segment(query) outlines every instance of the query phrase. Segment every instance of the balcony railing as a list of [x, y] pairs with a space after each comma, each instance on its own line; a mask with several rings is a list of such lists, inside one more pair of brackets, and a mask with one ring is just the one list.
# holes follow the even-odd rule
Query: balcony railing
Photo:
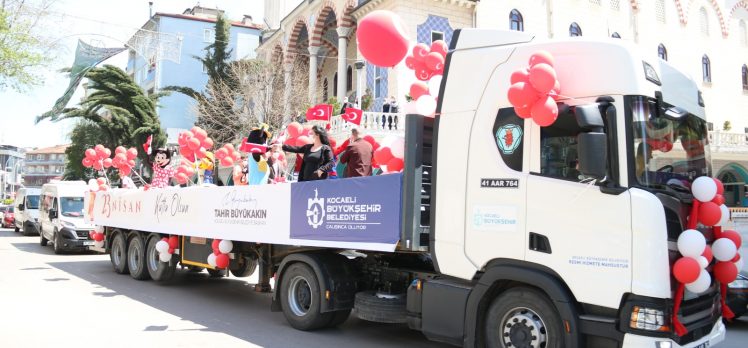
[[748, 152], [748, 134], [744, 133], [729, 133], [722, 131], [709, 131], [709, 140], [712, 151], [723, 152]]
[[361, 125], [357, 126], [345, 121], [339, 116], [333, 116], [330, 122], [331, 128], [329, 132], [331, 136], [337, 140], [346, 139], [350, 135], [350, 131], [353, 127], [357, 127], [365, 135], [370, 135], [378, 139], [384, 138], [388, 135], [398, 135], [402, 136], [404, 134], [405, 114], [400, 113], [363, 112]]

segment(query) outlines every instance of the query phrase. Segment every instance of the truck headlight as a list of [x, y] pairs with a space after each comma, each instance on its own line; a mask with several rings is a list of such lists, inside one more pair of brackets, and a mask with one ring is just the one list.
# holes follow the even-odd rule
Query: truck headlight
[[77, 227], [74, 224], [66, 221], [61, 221], [61, 225], [63, 226], [71, 229], [75, 229]]
[[630, 322], [630, 328], [634, 329], [651, 331], [668, 332], [671, 330], [667, 324], [667, 317], [664, 311], [660, 309], [650, 308], [638, 306], [634, 306], [631, 313]]

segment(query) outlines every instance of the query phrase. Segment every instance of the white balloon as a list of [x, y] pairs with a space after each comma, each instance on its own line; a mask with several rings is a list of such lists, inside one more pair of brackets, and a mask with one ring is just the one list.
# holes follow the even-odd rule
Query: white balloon
[[417, 99], [416, 104], [417, 113], [425, 116], [429, 116], [435, 113], [437, 105], [436, 101], [434, 97], [430, 95], [423, 95]]
[[219, 244], [219, 251], [224, 254], [226, 254], [230, 253], [233, 248], [233, 244], [232, 241], [228, 240], [221, 240]]
[[171, 260], [172, 256], [172, 254], [170, 254], [167, 252], [163, 253], [159, 253], [159, 258], [161, 262], [168, 262]]
[[417, 106], [415, 101], [411, 101], [407, 103], [406, 103], [404, 107], [404, 112], [407, 114], [417, 114], [418, 112]]
[[396, 158], [404, 159], [404, 139], [400, 137], [397, 138], [397, 139], [393, 141], [390, 145], [390, 148], [392, 155]]
[[735, 264], [738, 270], [738, 272], [742, 272], [743, 271], [744, 261], [742, 257], [741, 255], [741, 257]]
[[702, 202], [707, 202], [712, 201], [715, 197], [717, 193], [717, 186], [713, 179], [709, 177], [703, 176], [698, 178], [693, 182], [692, 186], [692, 190], [694, 197], [698, 200]]
[[737, 249], [734, 242], [727, 238], [718, 238], [712, 245], [712, 249], [714, 258], [720, 261], [729, 261], [733, 259], [736, 255]]
[[95, 247], [99, 248], [103, 248], [105, 243], [103, 242], [105, 241], [95, 241], [94, 243]]
[[104, 227], [99, 225], [97, 225], [94, 227], [94, 231], [98, 233], [104, 233]]
[[707, 258], [703, 256], [699, 256], [697, 259], [701, 268], [704, 269], [708, 267], [709, 263], [708, 259]]
[[721, 211], [721, 219], [718, 225], [723, 227], [727, 225], [729, 223], [730, 217], [730, 211], [728, 207], [724, 204], [723, 203], [720, 207]]
[[96, 179], [90, 179], [88, 182], [88, 187], [90, 191], [94, 191], [95, 192], [99, 190], [99, 185]]
[[159, 253], [168, 253], [169, 248], [169, 244], [166, 242], [162, 240], [161, 240], [157, 242], [155, 248]]
[[215, 254], [211, 253], [208, 257], [207, 260], [208, 264], [213, 267], [216, 267], [216, 258]]
[[440, 88], [443, 76], [439, 75], [434, 75], [428, 82], [429, 94], [435, 97], [439, 95]]
[[677, 242], [677, 246], [679, 251], [683, 256], [688, 257], [696, 258], [702, 254], [706, 246], [706, 241], [702, 233], [697, 230], [690, 229], [683, 232], [678, 238]]
[[707, 271], [702, 269], [697, 280], [691, 283], [685, 285], [686, 289], [693, 293], [699, 294], [705, 291], [710, 287], [711, 283], [711, 277]]

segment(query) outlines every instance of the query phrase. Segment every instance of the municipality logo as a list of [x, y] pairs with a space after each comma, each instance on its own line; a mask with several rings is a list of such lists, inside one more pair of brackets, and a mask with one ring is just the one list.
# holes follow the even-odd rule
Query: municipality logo
[[503, 154], [508, 155], [512, 155], [519, 147], [521, 145], [523, 132], [521, 127], [517, 125], [511, 124], [507, 124], [500, 128], [496, 133], [496, 140], [499, 147]]
[[315, 229], [322, 225], [324, 223], [325, 211], [325, 204], [323, 198], [318, 198], [318, 191], [319, 190], [315, 189], [315, 198], [308, 198], [308, 205], [306, 213], [307, 219], [308, 224]]

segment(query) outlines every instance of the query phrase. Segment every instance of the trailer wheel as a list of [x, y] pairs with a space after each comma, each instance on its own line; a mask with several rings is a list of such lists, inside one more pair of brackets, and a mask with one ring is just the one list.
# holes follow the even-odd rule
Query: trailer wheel
[[[161, 262], [159, 258], [159, 254], [156, 248], [156, 243], [161, 240], [161, 236], [154, 233], [149, 237], [146, 252], [147, 258], [146, 262], [149, 275], [154, 281], [161, 282], [168, 282], [173, 278], [176, 268], [176, 263], [173, 259], [171, 262]], [[177, 256], [172, 254], [172, 258]]]
[[374, 291], [365, 291], [356, 293], [355, 298], [355, 306], [359, 319], [382, 323], [407, 323], [406, 300], [405, 295], [395, 295], [381, 294]]
[[231, 274], [237, 277], [247, 277], [252, 275], [255, 271], [257, 267], [257, 260], [249, 257], [243, 256], [235, 267], [230, 269]]
[[119, 274], [124, 274], [128, 273], [128, 267], [126, 257], [126, 245], [124, 235], [122, 232], [114, 233], [114, 237], [112, 238], [110, 252], [110, 260], [112, 264], [114, 271]]
[[127, 250], [127, 261], [130, 274], [134, 279], [141, 280], [147, 280], [150, 276], [147, 268], [146, 261], [145, 244], [142, 237], [138, 234], [136, 232], [130, 240]]
[[493, 301], [486, 314], [485, 327], [485, 339], [487, 347], [535, 347], [555, 348], [562, 347], [563, 343], [561, 319], [551, 301], [542, 293], [536, 290], [528, 288], [514, 288], [506, 292]]
[[291, 326], [299, 330], [308, 331], [319, 329], [324, 327], [331, 323], [334, 316], [333, 312], [325, 313], [321, 313], [319, 283], [315, 274], [310, 267], [301, 263], [294, 263], [287, 268], [282, 277], [281, 290], [281, 302], [284, 315]]

